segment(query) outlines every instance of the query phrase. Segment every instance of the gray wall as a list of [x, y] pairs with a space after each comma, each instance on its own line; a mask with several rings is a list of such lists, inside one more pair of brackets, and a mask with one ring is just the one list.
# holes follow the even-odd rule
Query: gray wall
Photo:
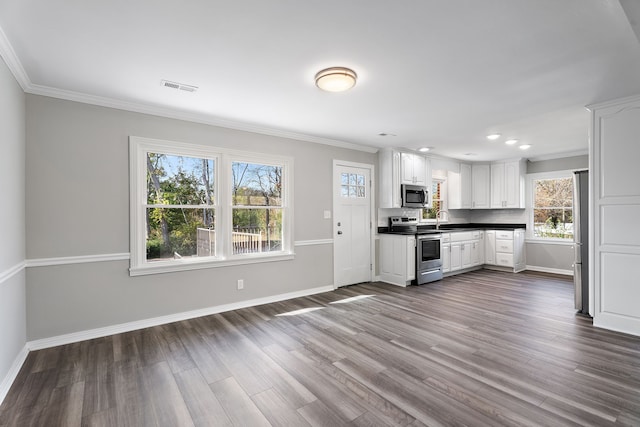
[[12, 366], [25, 346], [26, 340], [25, 274], [24, 270], [25, 250], [25, 96], [3, 60], [0, 58], [0, 141], [2, 152], [0, 156], [0, 180], [3, 184], [0, 214], [0, 284], [0, 402], [10, 386], [8, 376]]
[[[130, 135], [259, 152], [288, 155], [294, 158], [294, 240], [299, 241], [332, 239], [332, 222], [323, 218], [323, 210], [332, 210], [332, 161], [336, 159], [372, 164], [378, 162], [374, 154], [135, 113], [27, 94], [27, 259], [34, 259], [124, 253], [129, 252], [129, 204], [128, 139]], [[33, 340], [188, 311], [332, 285], [333, 281], [332, 244], [295, 246], [295, 260], [135, 277], [128, 276], [129, 261], [112, 261], [27, 268], [28, 339]], [[236, 279], [245, 279], [245, 290], [236, 290]]]
[[575, 156], [534, 162], [530, 161], [527, 162], [527, 174], [555, 171], [568, 170], [577, 170], [588, 169], [589, 161], [588, 155], [583, 155], [581, 156]]
[[[569, 274], [573, 274], [573, 269], [574, 253], [571, 243], [557, 244], [533, 242], [527, 242], [526, 246], [527, 266], [532, 269], [555, 272], [563, 272]], [[527, 174], [546, 172], [569, 170], [576, 170], [588, 169], [588, 155], [585, 155], [533, 162], [529, 161], [527, 164]]]

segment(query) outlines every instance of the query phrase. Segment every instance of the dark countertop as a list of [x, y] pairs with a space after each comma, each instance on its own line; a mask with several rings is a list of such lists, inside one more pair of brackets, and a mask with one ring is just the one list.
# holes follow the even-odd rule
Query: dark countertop
[[[461, 231], [484, 230], [503, 230], [526, 229], [526, 224], [510, 223], [462, 223], [460, 224], [442, 224], [439, 230], [436, 230], [435, 225], [419, 225], [417, 233], [422, 234], [432, 234]], [[378, 234], [416, 235], [416, 232], [408, 231], [390, 231], [388, 227], [378, 227]]]

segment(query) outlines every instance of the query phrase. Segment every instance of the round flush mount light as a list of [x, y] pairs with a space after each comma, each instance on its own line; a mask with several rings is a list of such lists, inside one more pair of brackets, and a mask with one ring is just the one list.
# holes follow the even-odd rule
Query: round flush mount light
[[516, 139], [509, 139], [505, 141], [505, 144], [509, 145], [513, 145], [517, 143], [519, 141]]
[[530, 144], [524, 144], [519, 146], [519, 148], [522, 150], [526, 150], [532, 147], [531, 146]]
[[417, 150], [420, 152], [427, 152], [431, 150], [431, 147], [422, 147]]
[[497, 133], [493, 133], [495, 134], [491, 134], [487, 135], [487, 139], [491, 140], [495, 140], [499, 138], [500, 138], [501, 134]]
[[320, 71], [315, 75], [315, 82], [317, 87], [325, 91], [332, 92], [340, 92], [348, 90], [355, 86], [357, 78], [357, 74], [351, 69], [343, 67], [330, 67], [332, 68], [327, 68]]

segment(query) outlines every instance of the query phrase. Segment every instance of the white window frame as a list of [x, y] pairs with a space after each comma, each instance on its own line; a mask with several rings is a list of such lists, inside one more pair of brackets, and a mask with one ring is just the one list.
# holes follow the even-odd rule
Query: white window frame
[[532, 182], [540, 180], [572, 178], [575, 170], [562, 170], [560, 171], [556, 171], [536, 173], [526, 175], [526, 200], [527, 222], [526, 234], [525, 235], [527, 241], [540, 243], [561, 244], [571, 245], [575, 242], [572, 241], [574, 240], [548, 237], [535, 237], [533, 233], [534, 231], [534, 196], [535, 188]]
[[[293, 244], [293, 159], [290, 157], [240, 151], [222, 148], [132, 136], [130, 137], [130, 275], [133, 276], [266, 262], [289, 260], [294, 259]], [[215, 209], [216, 247], [216, 256], [206, 257], [188, 257], [173, 260], [146, 262], [146, 216], [147, 192], [146, 177], [147, 170], [146, 157], [148, 152], [203, 158], [215, 159], [215, 205], [210, 206]], [[231, 241], [232, 237], [232, 193], [231, 164], [235, 161], [271, 165], [283, 167], [282, 176], [283, 189], [282, 200], [282, 227], [282, 250], [267, 252], [232, 255]]]
[[[433, 183], [437, 181], [441, 183], [441, 193], [442, 211], [446, 211], [445, 219], [438, 222], [442, 224], [449, 222], [448, 207], [448, 189], [447, 176], [434, 174], [432, 177], [432, 184], [429, 190], [430, 195], [432, 203], [433, 203], [432, 189]], [[436, 219], [425, 219], [421, 216], [423, 216], [422, 209], [420, 212], [420, 222], [428, 224], [436, 224]]]

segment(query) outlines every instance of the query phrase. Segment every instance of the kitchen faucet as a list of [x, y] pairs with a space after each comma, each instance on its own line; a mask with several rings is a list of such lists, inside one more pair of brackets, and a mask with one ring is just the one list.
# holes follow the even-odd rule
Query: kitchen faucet
[[448, 221], [449, 217], [449, 212], [446, 210], [438, 210], [436, 213], [436, 230], [439, 230], [440, 224], [441, 219], [442, 221], [441, 214], [444, 213], [445, 213]]

